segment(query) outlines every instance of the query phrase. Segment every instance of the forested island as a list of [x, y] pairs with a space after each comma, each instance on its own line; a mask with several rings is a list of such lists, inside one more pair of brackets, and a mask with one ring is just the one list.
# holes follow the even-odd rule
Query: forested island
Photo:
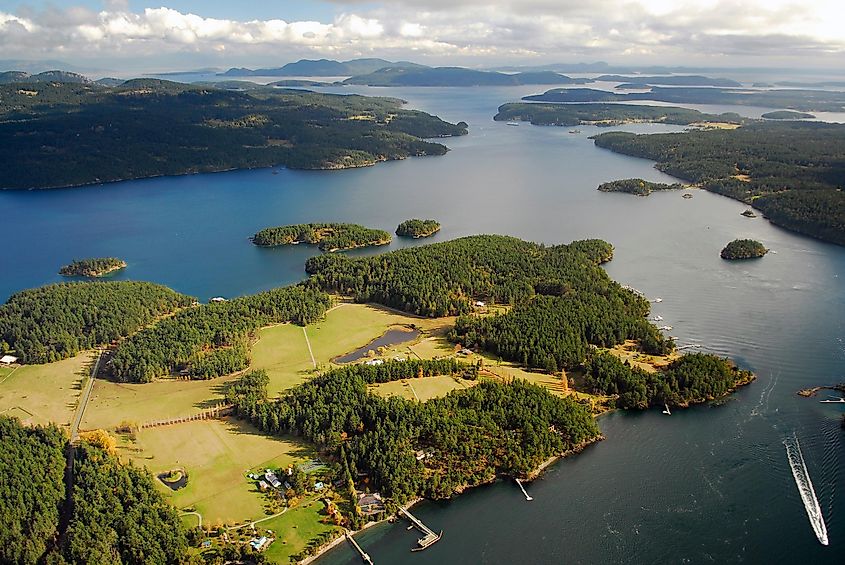
[[590, 79], [574, 78], [552, 71], [506, 73], [476, 70], [459, 67], [438, 67], [434, 68], [421, 66], [410, 67], [406, 66], [388, 67], [367, 74], [354, 76], [344, 80], [342, 84], [377, 86], [500, 86], [535, 84], [539, 85], [568, 84], [581, 84], [594, 82]]
[[372, 165], [378, 162], [418, 155], [444, 155], [447, 147], [423, 139], [467, 134], [466, 123], [451, 124], [429, 114], [403, 108], [403, 102], [398, 99], [321, 94], [306, 91], [262, 89], [246, 92], [190, 85], [155, 79], [132, 79], [112, 88], [92, 83], [41, 83], [0, 85], [0, 143], [6, 155], [0, 164], [0, 188], [46, 188], [81, 185], [147, 177], [277, 166], [304, 169], [338, 169]]
[[423, 238], [432, 236], [439, 231], [441, 227], [440, 223], [432, 219], [425, 220], [417, 219], [409, 219], [399, 224], [396, 230], [396, 235], [401, 236], [417, 238]]
[[391, 237], [389, 233], [383, 230], [368, 228], [357, 224], [339, 223], [312, 223], [289, 225], [263, 229], [252, 236], [252, 242], [256, 245], [264, 247], [271, 247], [304, 243], [309, 244], [316, 244], [321, 251], [332, 252], [352, 249], [362, 247], [384, 245], [390, 243]]
[[121, 269], [125, 268], [127, 265], [125, 261], [114, 257], [107, 257], [105, 258], [94, 258], [75, 260], [68, 265], [62, 266], [58, 273], [65, 276], [102, 277]]
[[721, 259], [732, 260], [742, 260], [762, 257], [769, 251], [760, 242], [749, 239], [736, 239], [727, 244], [720, 253]]
[[621, 132], [608, 132], [595, 137], [595, 145], [623, 154], [655, 160], [657, 169], [679, 178], [698, 184], [701, 188], [739, 200], [763, 212], [768, 219], [779, 226], [826, 241], [845, 245], [845, 194], [841, 191], [845, 183], [845, 125], [795, 121], [752, 122], [734, 130], [689, 131], [682, 133], [637, 135]]
[[626, 83], [626, 86], [641, 88], [647, 88], [653, 85], [682, 86], [703, 86], [726, 87], [738, 87], [743, 86], [738, 82], [730, 79], [720, 78], [714, 78], [698, 75], [658, 75], [654, 76], [640, 75], [629, 76], [615, 75], [601, 75], [593, 79], [598, 82], [617, 82]]
[[72, 490], [66, 491], [65, 475], [67, 438], [57, 427], [24, 427], [15, 419], [0, 415], [0, 467], [3, 471], [3, 479], [0, 483], [0, 517], [4, 525], [0, 530], [0, 560], [4, 563], [156, 563], [174, 565], [204, 562], [188, 555], [188, 543], [176, 509], [170, 506], [155, 488], [151, 476], [146, 471], [122, 464], [105, 446], [84, 442], [77, 446], [73, 466], [69, 471]]
[[765, 119], [776, 120], [791, 120], [810, 119], [814, 119], [816, 116], [812, 114], [803, 112], [799, 112], [788, 110], [783, 110], [779, 111], [775, 111], [762, 114], [761, 117]]
[[683, 125], [706, 122], [714, 122], [740, 124], [746, 120], [734, 112], [718, 115], [702, 113], [696, 110], [676, 107], [612, 104], [547, 104], [525, 103], [508, 103], [500, 106], [493, 120], [500, 121], [527, 121], [535, 125], [573, 126], [578, 125], [591, 125], [608, 126], [639, 122], [653, 122]]
[[48, 363], [76, 355], [80, 351], [100, 346], [129, 335], [158, 318], [191, 305], [195, 300], [161, 285], [145, 282], [121, 281], [60, 283], [22, 291], [11, 296], [0, 308], [0, 352], [13, 352], [24, 363]]
[[600, 184], [597, 190], [604, 192], [619, 192], [643, 196], [648, 196], [652, 191], [671, 190], [675, 190], [684, 188], [683, 184], [675, 183], [671, 184], [650, 182], [642, 179], [634, 178], [636, 179], [623, 179]]
[[523, 100], [535, 102], [604, 102], [653, 101], [681, 104], [747, 105], [774, 108], [785, 108], [805, 112], [820, 111], [841, 112], [845, 104], [845, 92], [829, 90], [807, 90], [791, 89], [769, 90], [754, 90], [708, 87], [690, 87], [678, 86], [664, 87], [654, 86], [647, 92], [631, 92], [623, 94], [588, 88], [559, 88], [549, 90], [542, 94], [524, 96]]

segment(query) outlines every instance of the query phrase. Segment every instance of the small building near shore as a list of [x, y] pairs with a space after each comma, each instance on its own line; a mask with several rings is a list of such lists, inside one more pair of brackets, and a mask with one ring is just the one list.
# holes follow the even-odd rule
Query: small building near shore
[[385, 506], [382, 498], [379, 493], [374, 493], [370, 494], [360, 494], [358, 501], [358, 505], [363, 515], [371, 515], [386, 511], [385, 510]]
[[3, 355], [0, 359], [0, 364], [6, 365], [10, 365], [18, 362], [18, 358], [14, 356], [10, 355]]

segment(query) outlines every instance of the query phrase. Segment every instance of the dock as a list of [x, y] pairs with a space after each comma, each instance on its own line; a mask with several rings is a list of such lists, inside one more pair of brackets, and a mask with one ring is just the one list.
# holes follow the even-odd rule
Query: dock
[[526, 501], [532, 501], [533, 499], [526, 491], [520, 479], [516, 478], [515, 480], [524, 495], [526, 499]]
[[348, 540], [361, 556], [363, 562], [370, 565], [374, 565], [372, 560], [370, 556], [363, 550], [350, 533], [347, 530], [346, 535]]
[[440, 533], [436, 533], [414, 516], [406, 509], [404, 507], [400, 507], [398, 513], [403, 514], [408, 518], [414, 527], [415, 527], [425, 535], [418, 540], [418, 547], [412, 549], [412, 551], [421, 551], [429, 547], [438, 541], [439, 541], [442, 536], [442, 530]]

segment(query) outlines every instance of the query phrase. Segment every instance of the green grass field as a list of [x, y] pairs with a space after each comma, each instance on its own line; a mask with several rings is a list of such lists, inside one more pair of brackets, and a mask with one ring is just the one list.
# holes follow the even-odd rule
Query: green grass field
[[290, 509], [283, 515], [261, 523], [256, 526], [262, 534], [265, 530], [271, 530], [277, 538], [264, 553], [267, 558], [272, 563], [286, 564], [290, 562], [290, 556], [297, 554], [305, 548], [310, 540], [323, 532], [339, 528], [333, 525], [325, 524], [321, 522], [326, 516], [324, 509], [325, 505], [321, 501], [313, 499], [305, 499], [299, 506]]
[[424, 402], [433, 398], [443, 397], [454, 389], [468, 388], [475, 385], [479, 381], [473, 381], [447, 376], [435, 376], [382, 383], [368, 387], [370, 391], [383, 397], [400, 396], [409, 400], [418, 400]]
[[94, 357], [89, 351], [71, 358], [53, 363], [40, 365], [26, 365], [15, 368], [2, 368], [0, 375], [0, 414], [15, 416], [25, 423], [42, 425], [52, 422], [62, 425], [69, 425], [75, 410], [84, 380], [88, 378], [88, 372]]
[[313, 449], [297, 442], [265, 435], [244, 422], [232, 419], [191, 422], [142, 430], [137, 433], [136, 442], [122, 442], [121, 454], [140, 466], [146, 466], [154, 475], [176, 468], [184, 468], [189, 478], [187, 486], [174, 492], [157, 480], [157, 485], [176, 508], [194, 507], [203, 517], [203, 525], [232, 524], [264, 517], [264, 497], [245, 475], [250, 469], [279, 468], [315, 457]]

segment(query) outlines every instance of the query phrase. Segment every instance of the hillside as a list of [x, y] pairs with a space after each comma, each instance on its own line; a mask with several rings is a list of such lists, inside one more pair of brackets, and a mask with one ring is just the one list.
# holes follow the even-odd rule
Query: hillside
[[677, 107], [634, 105], [612, 104], [562, 104], [509, 103], [501, 105], [493, 120], [500, 121], [527, 121], [535, 125], [546, 125], [569, 126], [590, 124], [603, 125], [615, 125], [632, 122], [653, 122], [686, 125], [701, 122], [723, 122], [740, 123], [745, 120], [737, 114], [705, 114], [696, 110]]
[[345, 84], [376, 86], [503, 86], [529, 84], [581, 84], [592, 81], [588, 79], [574, 79], [564, 75], [550, 71], [543, 71], [508, 74], [498, 72], [474, 70], [460, 67], [412, 68], [392, 66], [367, 74], [351, 77], [345, 80]]
[[393, 62], [377, 58], [365, 58], [363, 59], [355, 59], [343, 62], [325, 59], [313, 60], [304, 59], [276, 68], [261, 68], [257, 69], [239, 68], [231, 68], [220, 76], [304, 76], [308, 77], [327, 76], [348, 76], [371, 73], [386, 67], [403, 67], [412, 68], [424, 66], [405, 61]]
[[300, 91], [259, 89], [248, 92], [224, 90], [208, 86], [195, 86], [154, 79], [133, 79], [113, 88], [90, 84], [44, 83], [0, 86], [0, 143], [5, 149], [5, 158], [0, 164], [0, 188], [53, 188], [159, 176], [278, 166], [303, 169], [336, 169], [366, 166], [382, 161], [421, 155], [444, 155], [448, 148], [422, 139], [466, 134], [465, 124], [453, 125], [423, 112], [405, 109], [400, 100], [372, 97], [331, 95]]

